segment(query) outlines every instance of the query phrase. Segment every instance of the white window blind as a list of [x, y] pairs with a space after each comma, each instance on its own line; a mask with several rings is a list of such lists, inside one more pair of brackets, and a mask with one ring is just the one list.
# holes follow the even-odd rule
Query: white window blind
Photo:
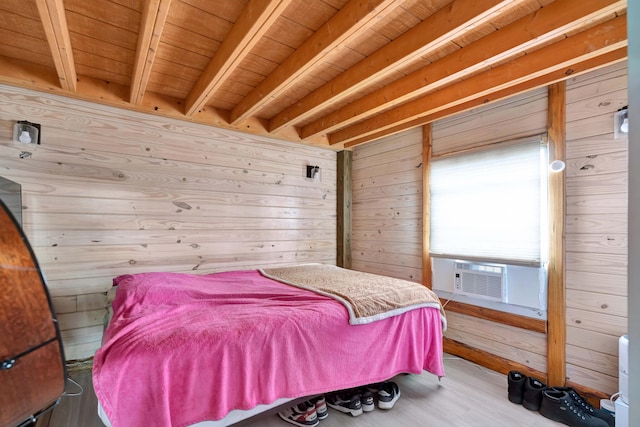
[[547, 161], [546, 146], [538, 138], [518, 144], [432, 160], [430, 180], [430, 216], [431, 220], [430, 255], [436, 257], [489, 261], [520, 265], [541, 265], [546, 255], [546, 242], [547, 210]]

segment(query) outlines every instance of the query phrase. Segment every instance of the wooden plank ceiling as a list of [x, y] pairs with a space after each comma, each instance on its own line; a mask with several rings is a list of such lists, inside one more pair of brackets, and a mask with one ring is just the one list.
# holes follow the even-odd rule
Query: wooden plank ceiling
[[101, 103], [339, 150], [360, 144], [512, 95], [625, 59], [627, 54], [626, 0], [191, 0], [1, 0], [0, 5], [0, 83], [41, 90]]

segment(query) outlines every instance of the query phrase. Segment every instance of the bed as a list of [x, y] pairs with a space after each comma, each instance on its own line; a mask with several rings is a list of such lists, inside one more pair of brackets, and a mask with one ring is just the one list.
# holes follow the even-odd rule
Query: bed
[[[113, 303], [113, 315], [105, 331], [102, 345], [94, 357], [93, 382], [99, 404], [99, 413], [105, 425], [115, 427], [138, 425], [171, 426], [208, 426], [229, 425], [254, 413], [290, 400], [383, 381], [401, 373], [419, 373], [425, 370], [440, 377], [444, 375], [442, 356], [442, 333], [446, 321], [437, 296], [423, 286], [410, 282], [318, 264], [271, 269], [234, 271], [203, 275], [176, 273], [148, 273], [119, 276], [113, 280], [117, 290]], [[406, 300], [398, 304], [398, 294], [403, 292]]]

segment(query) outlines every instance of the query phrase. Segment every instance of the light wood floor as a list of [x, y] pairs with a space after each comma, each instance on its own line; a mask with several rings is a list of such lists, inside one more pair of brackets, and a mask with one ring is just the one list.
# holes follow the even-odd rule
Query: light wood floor
[[[397, 376], [394, 380], [400, 387], [401, 397], [392, 410], [386, 411], [378, 409], [354, 418], [330, 409], [328, 418], [320, 423], [320, 427], [421, 427], [425, 426], [440, 427], [537, 427], [562, 425], [551, 421], [534, 412], [507, 401], [507, 377], [456, 357], [445, 355], [446, 376], [439, 381], [436, 377], [430, 374]], [[76, 397], [64, 397], [60, 405], [52, 412], [39, 420], [35, 427], [104, 427], [96, 414], [97, 401], [91, 385], [90, 371], [85, 371], [71, 376], [84, 387], [84, 394]], [[251, 423], [249, 427], [282, 427], [291, 426], [274, 415]]]

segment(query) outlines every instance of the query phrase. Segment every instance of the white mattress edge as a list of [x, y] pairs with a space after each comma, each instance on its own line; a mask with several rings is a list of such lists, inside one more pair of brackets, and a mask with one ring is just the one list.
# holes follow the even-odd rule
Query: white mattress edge
[[[294, 399], [286, 398], [281, 398], [268, 405], [264, 404], [257, 405], [257, 406], [248, 410], [233, 410], [223, 419], [215, 421], [205, 421], [194, 424], [189, 427], [226, 427], [251, 417], [278, 406], [285, 404]], [[97, 411], [100, 419], [106, 427], [112, 427], [110, 422], [100, 402], [99, 401]]]

